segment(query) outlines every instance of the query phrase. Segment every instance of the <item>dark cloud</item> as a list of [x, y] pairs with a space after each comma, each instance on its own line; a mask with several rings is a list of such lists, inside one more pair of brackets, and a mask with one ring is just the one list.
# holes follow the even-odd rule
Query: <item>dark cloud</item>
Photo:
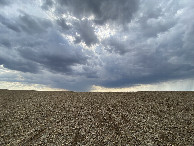
[[[75, 39], [74, 43], [79, 43], [82, 41], [88, 46], [92, 46], [90, 45], [95, 44], [98, 42], [98, 38], [94, 32], [94, 27], [92, 26], [92, 22], [96, 24], [98, 24], [102, 25], [108, 22], [112, 23], [116, 23], [118, 25], [124, 25], [130, 22], [134, 13], [137, 11], [138, 7], [139, 0], [97, 0], [99, 1], [93, 0], [60, 0], [56, 0], [54, 4], [52, 0], [43, 0], [42, 8], [45, 9], [54, 8], [56, 13], [56, 17], [60, 17], [64, 14], [69, 14], [69, 13], [75, 17], [76, 17], [81, 21], [72, 22], [72, 25], [71, 30]], [[70, 27], [66, 22], [65, 18], [60, 18], [55, 22], [64, 30], [68, 30], [71, 28]], [[94, 16], [94, 20], [82, 20], [82, 18], [86, 18], [90, 16]]]
[[111, 53], [116, 53], [122, 55], [123, 55], [128, 52], [130, 51], [130, 46], [126, 46], [124, 41], [117, 39], [109, 39], [104, 42], [105, 47], [105, 51], [106, 50]]
[[[192, 78], [194, 73], [194, 50], [194, 35], [193, 6], [194, 2], [190, 0], [183, 2], [173, 0], [168, 2], [164, 0], [160, 1], [150, 0], [147, 1], [131, 0], [42, 0], [42, 6], [38, 7], [37, 1], [32, 5], [28, 2], [16, 1], [12, 6], [13, 11], [4, 12], [9, 7], [1, 7], [0, 24], [0, 65], [3, 65], [7, 69], [20, 71], [25, 82], [31, 83], [48, 84], [53, 87], [64, 88], [71, 90], [82, 91], [88, 91], [92, 85], [98, 85], [108, 87], [126, 87], [141, 84], [146, 84], [179, 79], [185, 79]], [[29, 9], [25, 9], [24, 12], [17, 10], [19, 3]], [[7, 5], [4, 1], [0, 1], [0, 5]], [[87, 48], [82, 47], [84, 42], [87, 46]], [[33, 12], [31, 9], [38, 10]]]
[[43, 33], [44, 32], [48, 30], [46, 29], [52, 26], [52, 23], [47, 20], [43, 19], [23, 13], [24, 14], [20, 15], [18, 19], [14, 20], [10, 20], [1, 15], [0, 16], [0, 23], [4, 25], [8, 28], [16, 32], [22, 32], [20, 31], [25, 32], [31, 34]]
[[0, 23], [7, 27], [8, 28], [16, 32], [20, 32], [20, 28], [18, 27], [17, 23], [8, 19], [1, 15], [0, 16]]
[[32, 34], [42, 33], [46, 31], [48, 30], [46, 29], [52, 25], [51, 22], [50, 22], [47, 20], [32, 16], [25, 13], [22, 14], [24, 15], [20, 15], [18, 20], [18, 24], [23, 31], [27, 33]]
[[42, 5], [42, 9], [46, 9], [47, 10], [53, 6], [53, 4], [54, 4], [52, 0], [44, 0]]
[[88, 21], [82, 21], [80, 22], [75, 24], [76, 26], [77, 32], [79, 36], [76, 36], [75, 44], [76, 43], [80, 43], [82, 39], [84, 41], [87, 46], [91, 46], [92, 44], [96, 44], [98, 41], [98, 39], [94, 31], [94, 28], [90, 25]]
[[21, 58], [10, 58], [6, 56], [4, 56], [4, 57], [0, 55], [0, 65], [2, 65], [6, 68], [13, 70], [15, 70], [23, 72], [38, 73], [39, 69], [37, 65], [38, 64], [36, 64], [33, 62], [28, 61]]
[[[131, 21], [133, 14], [138, 8], [138, 4], [139, 0], [57, 0], [55, 6], [56, 12], [61, 14], [69, 12], [78, 18], [87, 17], [93, 15], [94, 15], [95, 18], [94, 21], [96, 24], [103, 24], [107, 22], [108, 21], [110, 21], [122, 23], [127, 23]], [[48, 2], [48, 0], [43, 2], [43, 6], [41, 7], [45, 7], [47, 8], [53, 6], [50, 0]]]
[[88, 20], [77, 21], [73, 22], [73, 26], [67, 25], [67, 24], [64, 18], [61, 18], [56, 20], [57, 24], [58, 25], [62, 28], [61, 31], [62, 33], [67, 34], [65, 33], [70, 33], [70, 35], [72, 35], [75, 39], [74, 43], [79, 44], [77, 43], [84, 42], [87, 46], [91, 46], [92, 44], [96, 44], [98, 41], [98, 39], [94, 31], [94, 28], [90, 25], [92, 25], [91, 22], [87, 21]]
[[0, 8], [1, 6], [5, 6], [11, 3], [10, 2], [9, 0], [0, 0]]
[[66, 23], [65, 19], [61, 18], [56, 21], [58, 25], [63, 29], [61, 30], [66, 30], [70, 29], [70, 26], [66, 24]]
[[[143, 5], [137, 13], [136, 17], [136, 21], [133, 21], [129, 27], [121, 32], [117, 35], [110, 37], [103, 42], [104, 48], [107, 51], [113, 56], [109, 58], [107, 56], [103, 59], [105, 66], [104, 65], [103, 75], [104, 77], [98, 85], [109, 87], [127, 87], [139, 84], [147, 84], [179, 79], [193, 78], [194, 70], [194, 66], [193, 64], [194, 60], [192, 56], [194, 55], [192, 49], [190, 49], [194, 47], [193, 32], [194, 21], [188, 19], [194, 16], [190, 12], [191, 7], [183, 10], [181, 6], [178, 2], [174, 1], [168, 4], [162, 3], [157, 4], [153, 1], [151, 1], [152, 5], [150, 5], [145, 3], [141, 4]], [[166, 10], [165, 11], [166, 7], [172, 7], [171, 11]], [[152, 9], [153, 5], [156, 6]], [[123, 39], [125, 35], [126, 39]], [[120, 56], [116, 55], [119, 54]]]
[[[57, 32], [51, 22], [48, 20], [33, 16], [23, 12], [20, 13], [20, 14], [11, 21], [11, 20], [2, 16], [0, 17], [1, 23], [7, 28], [3, 30], [5, 34], [0, 36], [0, 47], [3, 47], [1, 51], [4, 53], [0, 57], [1, 58], [0, 63], [2, 65], [6, 68], [23, 72], [38, 73], [43, 70], [47, 70], [51, 72], [69, 74], [73, 74], [72, 66], [86, 64], [87, 58], [82, 51], [81, 48], [77, 48], [70, 45], [68, 41], [62, 36], [60, 32]], [[6, 47], [11, 49], [9, 54], [6, 54]], [[7, 27], [11, 25], [21, 31], [17, 31], [11, 27]], [[65, 22], [61, 21], [60, 20], [59, 24], [64, 25]]]
[[68, 48], [64, 48], [60, 46], [55, 46], [56, 48], [46, 48], [49, 49], [56, 49], [58, 47], [62, 48], [59, 50], [62, 52], [58, 53], [54, 52], [52, 53], [48, 51], [37, 52], [37, 50], [34, 50], [27, 48], [20, 49], [19, 51], [22, 57], [26, 59], [37, 63], [41, 66], [53, 72], [71, 74], [73, 71], [71, 67], [78, 64], [85, 64], [87, 58], [80, 52], [75, 52], [74, 48], [70, 48], [72, 49], [70, 53], [70, 51], [64, 51]]
[[[81, 58], [81, 56], [71, 56], [65, 57], [61, 55], [62, 56], [58, 55], [54, 55], [50, 54], [51, 55], [44, 54], [43, 59], [44, 57], [44, 60], [40, 60], [40, 63], [44, 65], [47, 68], [57, 72], [68, 73], [72, 73], [71, 65], [72, 66], [78, 64], [83, 64], [85, 60], [85, 58]], [[36, 61], [38, 61], [37, 59]]]
[[137, 24], [140, 26], [139, 28], [142, 33], [142, 37], [147, 37], [145, 38], [152, 37], [157, 37], [158, 34], [168, 31], [171, 28], [176, 24], [176, 22], [173, 17], [171, 19], [169, 16], [165, 16], [165, 14], [161, 13], [161, 11], [160, 10], [156, 11], [155, 9], [155, 15], [150, 14], [149, 10], [146, 14], [146, 11], [143, 16], [139, 19]]
[[[145, 53], [140, 54], [137, 56], [131, 56], [133, 57], [128, 56], [124, 59], [129, 61], [126, 61], [123, 60], [121, 64], [120, 63], [116, 61], [112, 63], [107, 63], [105, 67], [106, 67], [106, 74], [109, 75], [111, 74], [113, 76], [104, 78], [99, 84], [99, 85], [107, 87], [127, 87], [140, 84], [150, 84], [155, 83], [172, 80], [179, 79], [192, 78], [194, 73], [194, 66], [192, 65], [183, 63], [181, 64], [170, 63], [167, 56], [164, 56], [157, 52], [149, 54], [150, 53], [144, 54]], [[133, 58], [131, 59], [126, 59], [128, 58]]]
[[1, 39], [0, 42], [0, 44], [8, 48], [11, 48], [11, 44], [9, 40], [5, 39]]

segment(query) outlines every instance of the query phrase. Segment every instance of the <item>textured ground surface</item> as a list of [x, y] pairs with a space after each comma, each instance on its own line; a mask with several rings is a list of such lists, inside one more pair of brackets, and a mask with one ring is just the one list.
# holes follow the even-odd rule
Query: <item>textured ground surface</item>
[[85, 93], [63, 92], [46, 92], [24, 91], [16, 91], [0, 90], [0, 145], [39, 145], [37, 144], [49, 145], [130, 145], [194, 145], [194, 92], [148, 92], [126, 93]]

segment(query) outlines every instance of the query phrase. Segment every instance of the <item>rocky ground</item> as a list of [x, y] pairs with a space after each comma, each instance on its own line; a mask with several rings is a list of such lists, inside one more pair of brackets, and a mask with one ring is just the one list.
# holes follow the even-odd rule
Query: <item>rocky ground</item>
[[151, 145], [194, 145], [194, 92], [151, 92], [117, 93], [88, 93], [66, 92], [47, 92], [25, 91], [18, 91], [0, 90], [0, 146], [9, 145], [77, 145], [144, 145], [142, 146]]

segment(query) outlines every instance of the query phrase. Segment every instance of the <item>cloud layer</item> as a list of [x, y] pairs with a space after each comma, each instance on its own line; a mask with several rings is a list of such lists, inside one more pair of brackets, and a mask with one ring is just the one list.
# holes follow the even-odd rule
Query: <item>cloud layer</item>
[[174, 80], [185, 79], [190, 79], [194, 77], [194, 49], [194, 29], [193, 12], [194, 3], [192, 0], [178, 1], [172, 0], [168, 2], [164, 0], [160, 1], [150, 0], [146, 1], [140, 0], [58, 0], [48, 0], [34, 1], [31, 3], [21, 0], [12, 1], [0, 1], [0, 63], [2, 70], [9, 70], [10, 78], [4, 73], [0, 74], [1, 81], [20, 82], [49, 85], [54, 88], [61, 88], [79, 91], [88, 91], [94, 85], [112, 88], [117, 88], [133, 86], [139, 84], [150, 84]]

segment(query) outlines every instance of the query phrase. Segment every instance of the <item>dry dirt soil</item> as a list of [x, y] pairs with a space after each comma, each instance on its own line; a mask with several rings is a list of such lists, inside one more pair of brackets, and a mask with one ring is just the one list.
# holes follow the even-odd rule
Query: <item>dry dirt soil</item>
[[194, 146], [194, 92], [150, 92], [116, 93], [89, 93], [67, 92], [48, 92], [26, 91], [18, 91], [0, 90], [0, 145], [51, 145], [100, 145], [140, 145], [144, 146], [149, 145], [181, 145]]

